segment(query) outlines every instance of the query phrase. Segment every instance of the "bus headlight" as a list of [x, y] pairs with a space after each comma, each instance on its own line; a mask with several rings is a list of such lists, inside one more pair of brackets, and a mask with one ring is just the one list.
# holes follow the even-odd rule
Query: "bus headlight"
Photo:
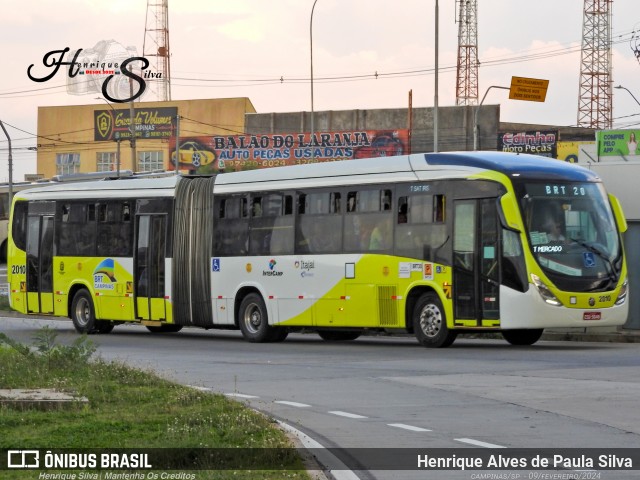
[[546, 285], [545, 285], [537, 275], [531, 273], [531, 278], [538, 292], [546, 303], [556, 306], [561, 306], [562, 304]]
[[625, 279], [625, 280], [622, 285], [619, 293], [617, 298], [615, 302], [615, 305], [622, 305], [626, 300], [628, 292], [628, 279]]

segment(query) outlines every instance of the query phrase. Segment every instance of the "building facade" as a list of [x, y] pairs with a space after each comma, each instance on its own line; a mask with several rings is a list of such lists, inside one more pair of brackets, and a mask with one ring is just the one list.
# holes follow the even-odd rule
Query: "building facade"
[[[38, 134], [37, 173], [46, 178], [67, 174], [111, 171], [115, 174], [120, 171], [145, 172], [174, 169], [176, 138], [230, 134], [238, 135], [244, 133], [246, 114], [256, 112], [248, 97], [226, 99], [210, 99], [157, 102], [138, 102], [132, 107], [128, 104], [112, 104], [105, 102], [90, 105], [38, 107]], [[132, 141], [131, 129], [132, 116], [136, 140]]]

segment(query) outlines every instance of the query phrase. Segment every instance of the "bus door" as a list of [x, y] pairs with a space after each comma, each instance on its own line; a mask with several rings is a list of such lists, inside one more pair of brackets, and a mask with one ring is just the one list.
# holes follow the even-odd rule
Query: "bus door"
[[27, 299], [27, 312], [53, 314], [53, 253], [54, 215], [32, 215], [30, 210], [27, 222], [27, 262], [26, 277]]
[[136, 318], [143, 320], [166, 321], [165, 294], [165, 257], [166, 235], [166, 214], [145, 214], [136, 216], [136, 244], [134, 261], [135, 277], [134, 291], [136, 310]]
[[454, 314], [457, 326], [480, 327], [499, 326], [499, 282], [500, 262], [499, 226], [497, 210], [497, 201], [494, 197], [485, 199], [459, 200], [454, 202], [454, 240], [453, 244], [454, 256], [453, 288]]

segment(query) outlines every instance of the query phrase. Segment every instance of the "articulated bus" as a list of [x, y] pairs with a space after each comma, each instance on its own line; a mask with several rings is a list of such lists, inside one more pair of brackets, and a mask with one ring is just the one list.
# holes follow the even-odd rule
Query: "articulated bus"
[[10, 306], [22, 313], [69, 317], [79, 333], [109, 333], [119, 324], [132, 322], [146, 326], [151, 332], [176, 332], [186, 326], [240, 330], [248, 342], [280, 342], [292, 331], [316, 332], [324, 340], [353, 340], [365, 332], [411, 333], [426, 347], [449, 347], [460, 332], [499, 332], [512, 345], [531, 345], [541, 337], [544, 328], [620, 326], [628, 319], [627, 272], [621, 237], [627, 225], [618, 200], [607, 193], [595, 173], [578, 166], [541, 157], [493, 152], [428, 153], [217, 174], [210, 177], [179, 176], [67, 184], [18, 192], [13, 203], [9, 244]]

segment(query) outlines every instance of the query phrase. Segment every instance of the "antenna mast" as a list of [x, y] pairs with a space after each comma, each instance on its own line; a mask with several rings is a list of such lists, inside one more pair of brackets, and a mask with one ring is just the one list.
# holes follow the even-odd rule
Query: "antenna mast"
[[584, 0], [582, 51], [581, 50], [581, 67], [577, 125], [581, 127], [600, 129], [610, 129], [612, 125], [612, 57], [611, 48], [612, 42], [611, 21], [613, 0]]
[[477, 29], [477, 0], [455, 0], [459, 10], [458, 22], [459, 26], [458, 37], [458, 50], [457, 67], [456, 90], [456, 105], [460, 106], [467, 105], [476, 105], [478, 102], [478, 52]]
[[[150, 66], [154, 69], [151, 73], [156, 77], [152, 78], [144, 78], [150, 91], [154, 94], [157, 100], [162, 101], [167, 101], [171, 100], [170, 84], [170, 56], [169, 39], [168, 16], [168, 0], [147, 0], [145, 35], [143, 46], [143, 56], [150, 60]], [[155, 57], [155, 66], [153, 61]]]

